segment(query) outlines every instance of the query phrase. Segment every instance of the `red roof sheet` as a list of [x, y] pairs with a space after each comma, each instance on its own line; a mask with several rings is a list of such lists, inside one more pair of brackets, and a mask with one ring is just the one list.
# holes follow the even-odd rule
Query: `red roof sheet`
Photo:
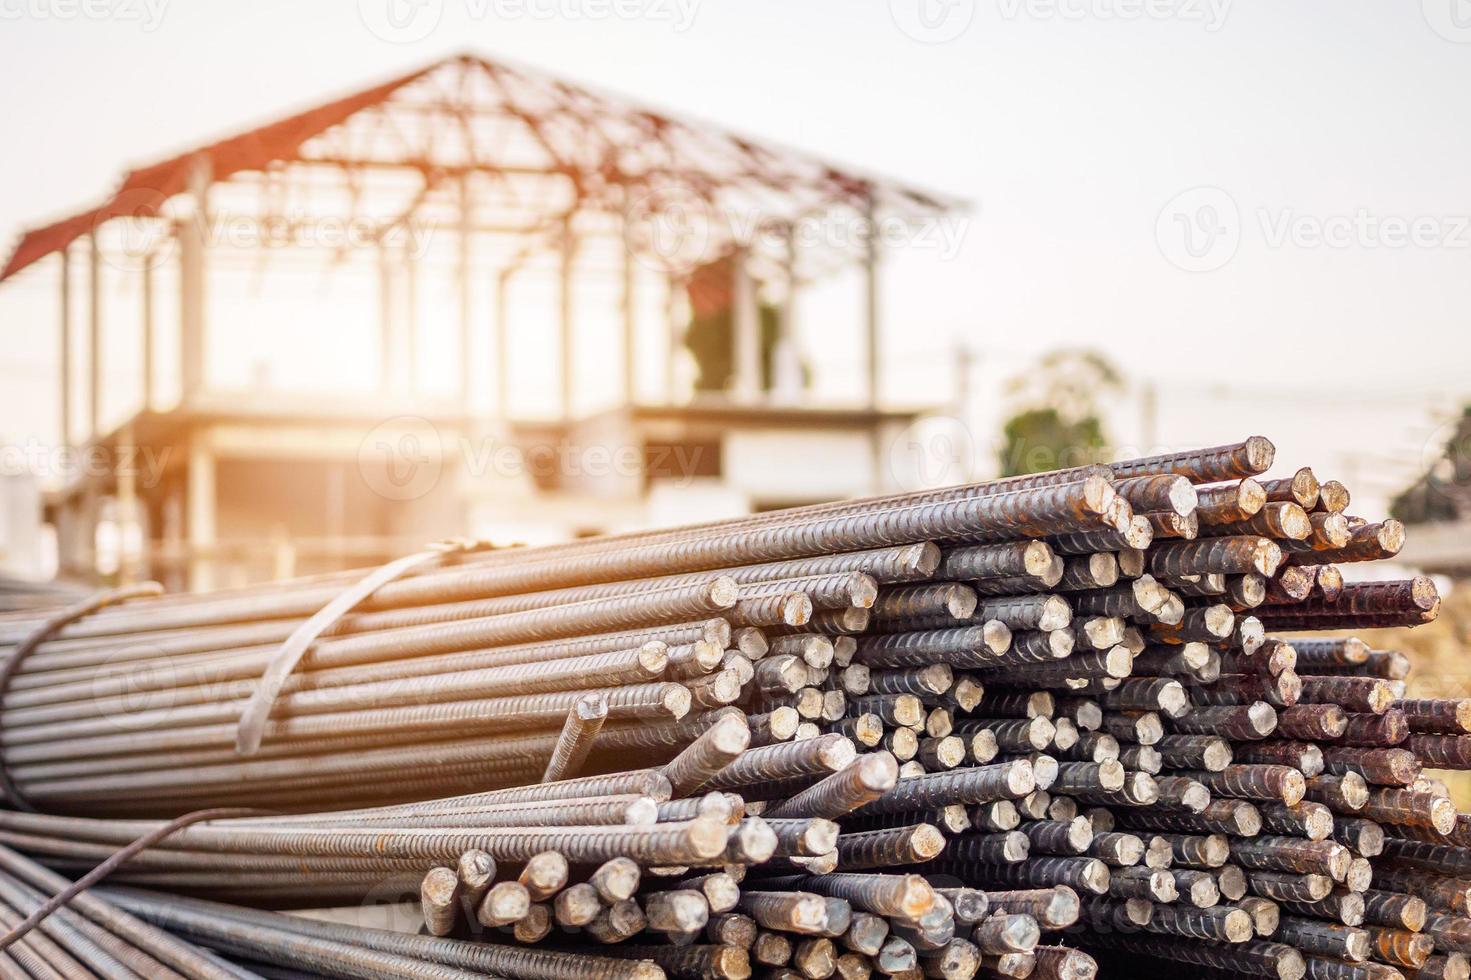
[[437, 68], [437, 64], [400, 77], [386, 83], [180, 155], [157, 164], [127, 173], [117, 191], [101, 206], [24, 233], [0, 274], [1, 282], [48, 255], [60, 251], [110, 218], [125, 216], [142, 217], [157, 215], [164, 202], [186, 188], [191, 165], [199, 155], [208, 159], [212, 179], [221, 180], [241, 171], [264, 169], [271, 162], [292, 157], [307, 140], [340, 123], [358, 111], [380, 103], [398, 89]]

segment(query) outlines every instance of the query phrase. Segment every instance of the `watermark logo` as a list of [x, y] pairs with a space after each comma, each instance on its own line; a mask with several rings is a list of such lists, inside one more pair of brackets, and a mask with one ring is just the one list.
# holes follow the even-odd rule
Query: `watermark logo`
[[1471, 425], [1461, 418], [1441, 424], [1433, 431], [1422, 445], [1422, 470], [1430, 476], [1427, 484], [1430, 489], [1443, 495], [1459, 497], [1471, 479]]
[[1167, 203], [1158, 215], [1155, 232], [1157, 244], [1165, 258], [1181, 269], [1192, 272], [1209, 272], [1221, 268], [1234, 257], [1241, 241], [1241, 221], [1239, 208], [1230, 194], [1218, 187], [1202, 186], [1182, 192]]
[[1255, 207], [1245, 217], [1230, 194], [1217, 187], [1197, 187], [1174, 197], [1161, 211], [1156, 224], [1156, 239], [1163, 256], [1176, 266], [1192, 273], [1218, 270], [1232, 260], [1242, 240], [1248, 233], [1268, 249], [1396, 251], [1405, 250], [1471, 250], [1471, 214], [1421, 215], [1410, 216], [1380, 213], [1364, 207], [1328, 214], [1303, 213], [1291, 207]]
[[0, 0], [0, 21], [18, 21], [26, 19], [41, 21], [73, 22], [78, 20], [101, 21], [112, 21], [137, 24], [144, 32], [152, 32], [160, 27], [170, 0]]
[[176, 705], [176, 692], [183, 679], [172, 661], [165, 659], [165, 650], [152, 645], [124, 646], [109, 655], [94, 670], [90, 686], [91, 697], [98, 715], [119, 731], [131, 731], [154, 724], [159, 717], [168, 718]]
[[976, 15], [976, 0], [890, 0], [889, 5], [892, 18], [901, 31], [914, 40], [927, 44], [942, 44], [957, 39], [968, 30]]
[[427, 38], [440, 24], [444, 10], [444, 0], [358, 0], [359, 17], [370, 32], [382, 40], [396, 44], [410, 44]]
[[[700, 0], [463, 0], [462, 14], [472, 22], [525, 20], [546, 21], [558, 20], [604, 22], [610, 20], [662, 22], [669, 24], [676, 33], [683, 33], [692, 27], [697, 15]], [[358, 0], [360, 19], [372, 34], [389, 43], [408, 44], [423, 40], [439, 28], [445, 13], [445, 0]]]
[[[373, 928], [404, 933], [417, 933], [424, 922], [418, 908], [422, 873], [405, 873], [384, 877], [365, 892], [359, 906], [356, 925], [367, 928]], [[467, 901], [468, 920], [473, 930], [477, 923]]]
[[1465, 249], [1471, 246], [1471, 215], [1434, 216], [1422, 215], [1411, 218], [1395, 215], [1378, 215], [1363, 207], [1354, 211], [1324, 216], [1298, 213], [1290, 207], [1273, 211], [1262, 207], [1257, 213], [1261, 231], [1268, 246], [1275, 249], [1290, 246], [1302, 249], [1324, 248], [1335, 249]]
[[77, 447], [48, 443], [33, 438], [23, 442], [0, 445], [0, 475], [31, 475], [43, 480], [65, 483], [80, 478], [100, 479], [115, 476], [130, 476], [139, 489], [154, 489], [160, 484], [172, 451], [170, 447], [126, 446], [115, 449], [103, 446]]
[[1005, 20], [1015, 20], [1024, 17], [1040, 20], [1124, 22], [1153, 21], [1170, 21], [1202, 25], [1208, 34], [1219, 31], [1228, 17], [1233, 0], [999, 0], [1001, 15]]
[[121, 191], [105, 212], [94, 219], [92, 227], [93, 239], [98, 243], [100, 257], [107, 264], [127, 272], [139, 272], [147, 268], [157, 268], [166, 263], [176, 248], [176, 238], [173, 232], [172, 219], [164, 212], [165, 196], [151, 189], [135, 188]]
[[437, 487], [447, 465], [470, 481], [526, 481], [539, 486], [581, 483], [641, 484], [647, 478], [680, 487], [687, 486], [704, 470], [704, 447], [680, 445], [653, 447], [632, 444], [561, 441], [521, 444], [490, 437], [472, 437], [461, 434], [444, 435], [424, 417], [402, 416], [377, 424], [359, 444], [358, 465], [367, 488], [388, 500], [401, 501], [419, 499]]
[[954, 485], [971, 479], [977, 468], [977, 444], [971, 429], [963, 420], [949, 416], [931, 416], [917, 420], [904, 428], [889, 443], [887, 453], [888, 471], [894, 487], [900, 491], [911, 492]]
[[639, 262], [661, 273], [687, 273], [709, 259], [712, 243], [712, 229], [717, 219], [709, 203], [704, 197], [682, 185], [677, 184], [647, 190], [630, 200], [625, 216], [624, 231], [626, 243]]
[[405, 501], [419, 499], [433, 490], [439, 482], [443, 466], [443, 445], [438, 429], [425, 418], [414, 416], [400, 416], [383, 422], [373, 428], [359, 446], [358, 467], [365, 484], [376, 494], [388, 500]]
[[1422, 12], [1427, 22], [1433, 31], [1444, 39], [1457, 43], [1471, 43], [1471, 0], [1422, 0]]

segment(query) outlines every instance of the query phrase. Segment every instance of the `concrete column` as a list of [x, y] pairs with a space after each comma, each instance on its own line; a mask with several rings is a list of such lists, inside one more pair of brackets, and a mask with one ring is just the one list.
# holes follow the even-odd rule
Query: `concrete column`
[[88, 441], [97, 441], [101, 435], [101, 370], [102, 356], [101, 303], [101, 256], [95, 231], [88, 236], [88, 406]]
[[781, 303], [778, 320], [778, 334], [773, 351], [773, 395], [781, 401], [797, 401], [803, 393], [803, 380], [796, 342], [796, 297], [798, 289], [798, 279], [796, 269], [796, 241], [789, 230], [786, 241], [786, 253], [784, 265], [786, 291]]
[[574, 348], [574, 319], [575, 315], [573, 286], [576, 251], [577, 246], [570, 213], [563, 221], [559, 283], [559, 339], [561, 414], [563, 419], [569, 421], [573, 418], [574, 404], [575, 353]]
[[622, 336], [622, 378], [624, 399], [630, 406], [637, 401], [637, 300], [636, 289], [637, 267], [636, 258], [625, 233], [623, 237], [622, 258], [622, 290], [621, 294]]
[[468, 416], [472, 415], [474, 364], [472, 354], [474, 329], [473, 316], [473, 297], [471, 271], [473, 223], [473, 204], [470, 192], [469, 178], [466, 174], [459, 181], [459, 201], [460, 217], [457, 285], [459, 308], [460, 389], [464, 412]]
[[137, 468], [132, 426], [128, 425], [123, 429], [118, 442], [119, 464], [116, 470], [116, 520], [118, 527], [119, 559], [118, 574], [121, 585], [136, 582], [141, 578], [141, 563], [144, 556], [133, 550], [132, 543], [136, 536], [143, 545], [147, 538], [140, 533], [139, 504], [137, 493]]
[[178, 226], [180, 310], [181, 400], [187, 403], [203, 392], [206, 379], [207, 351], [207, 234], [209, 226], [208, 189], [211, 178], [209, 160], [199, 155], [191, 165], [188, 186], [195, 212]]
[[392, 392], [394, 387], [395, 347], [395, 320], [393, 308], [392, 267], [387, 247], [380, 242], [377, 247], [378, 261], [379, 342], [380, 350], [380, 368], [379, 387], [382, 394], [386, 395]]
[[501, 422], [509, 421], [511, 412], [510, 398], [509, 325], [508, 297], [510, 270], [504, 270], [497, 276], [495, 300], [495, 338], [497, 413]]
[[142, 377], [141, 406], [143, 411], [150, 411], [154, 403], [154, 390], [155, 352], [154, 279], [153, 260], [151, 256], [146, 258], [140, 272], [142, 361], [141, 370]]
[[216, 460], [212, 447], [201, 435], [190, 442], [186, 479], [186, 537], [189, 554], [189, 588], [194, 591], [211, 589], [214, 582], [214, 558], [209, 553], [217, 543], [216, 516], [217, 501], [216, 480]]
[[731, 255], [732, 277], [733, 371], [730, 387], [733, 397], [742, 401], [756, 401], [763, 391], [759, 307], [755, 283], [749, 272], [747, 251], [740, 248]]
[[412, 397], [418, 390], [418, 372], [417, 368], [419, 322], [419, 271], [416, 259], [406, 247], [402, 255], [404, 278], [404, 335], [402, 353], [405, 363], [405, 391]]
[[667, 333], [667, 345], [664, 369], [664, 387], [667, 404], [675, 404], [677, 400], [677, 370], [679, 351], [684, 341], [684, 324], [681, 317], [681, 296], [685, 286], [674, 276], [670, 275], [666, 277], [667, 292], [665, 310]]
[[867, 374], [865, 388], [867, 404], [870, 408], [877, 408], [880, 396], [880, 331], [879, 252], [878, 232], [873, 205], [870, 197], [866, 218], [868, 232], [865, 253], [865, 338]]
[[69, 248], [64, 248], [59, 251], [60, 265], [59, 347], [60, 371], [60, 443], [64, 448], [71, 445], [72, 415], [71, 411], [73, 354], [71, 336], [71, 265]]

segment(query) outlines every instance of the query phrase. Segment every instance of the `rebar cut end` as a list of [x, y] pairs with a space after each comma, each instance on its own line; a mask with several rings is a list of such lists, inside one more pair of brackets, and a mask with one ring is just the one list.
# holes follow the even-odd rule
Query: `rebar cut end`
[[1022, 557], [1022, 563], [1024, 571], [1028, 576], [1040, 578], [1044, 576], [1052, 566], [1056, 556], [1050, 546], [1043, 540], [1031, 540], [1024, 547]]
[[992, 619], [985, 622], [980, 629], [983, 642], [989, 651], [996, 654], [1004, 653], [1011, 648], [1012, 641], [1012, 632], [1008, 626], [999, 620]]
[[1120, 644], [1109, 649], [1104, 656], [1104, 666], [1107, 676], [1118, 679], [1128, 678], [1132, 672], [1133, 658], [1128, 649]]
[[1184, 477], [1177, 477], [1172, 480], [1168, 494], [1168, 498], [1173, 512], [1182, 517], [1187, 517], [1194, 513], [1198, 505], [1198, 494], [1193, 484]]
[[1027, 759], [1019, 759], [1005, 764], [1006, 768], [1004, 781], [1007, 794], [1012, 798], [1021, 798], [1033, 792], [1037, 787], [1037, 782], [1034, 761]]
[[1146, 549], [1153, 543], [1154, 533], [1153, 526], [1147, 518], [1142, 515], [1134, 515], [1118, 529], [1123, 538], [1123, 543], [1130, 549], [1142, 550]]
[[1188, 695], [1183, 686], [1172, 680], [1161, 686], [1157, 698], [1159, 709], [1172, 719], [1181, 718], [1191, 710], [1191, 703]]
[[1284, 554], [1281, 548], [1276, 542], [1264, 537], [1258, 539], [1254, 548], [1252, 558], [1252, 564], [1254, 569], [1266, 578], [1272, 578], [1283, 561]]
[[879, 751], [862, 755], [848, 768], [854, 768], [854, 775], [861, 786], [871, 792], [886, 792], [894, 788], [898, 780], [899, 760], [889, 751]]
[[578, 698], [573, 709], [576, 716], [580, 721], [589, 722], [606, 719], [609, 712], [609, 707], [606, 697], [600, 692], [594, 692]]
[[794, 627], [803, 626], [810, 622], [814, 608], [812, 600], [808, 594], [800, 592], [794, 592], [782, 596], [780, 603], [780, 609], [782, 620], [785, 625]]
[[688, 845], [695, 856], [702, 860], [711, 861], [719, 857], [726, 849], [728, 836], [731, 829], [723, 821], [713, 817], [698, 817], [685, 824], [685, 834]]
[[1270, 469], [1275, 459], [1275, 446], [1267, 437], [1255, 435], [1246, 439], [1243, 445], [1245, 466], [1254, 475], [1258, 475]]
[[624, 809], [624, 824], [629, 825], [644, 826], [656, 823], [658, 819], [658, 804], [651, 797], [643, 796], [629, 802]]
[[974, 613], [979, 602], [979, 597], [973, 588], [957, 583], [949, 589], [946, 595], [946, 610], [951, 617], [957, 620], [965, 620], [970, 618]]
[[1081, 484], [1081, 495], [1085, 512], [1104, 517], [1119, 498], [1110, 477], [1101, 473], [1096, 473], [1087, 477]]
[[1448, 798], [1437, 798], [1430, 806], [1429, 818], [1434, 829], [1442, 835], [1449, 835], [1455, 829], [1457, 822], [1456, 805]]
[[656, 677], [664, 673], [668, 666], [668, 646], [664, 642], [655, 640], [647, 642], [640, 647], [637, 658], [642, 668], [647, 672], [649, 676]]
[[717, 608], [726, 609], [734, 607], [739, 597], [739, 586], [733, 577], [726, 575], [721, 575], [712, 579], [705, 587], [706, 598]]
[[1072, 610], [1070, 604], [1062, 596], [1050, 595], [1043, 599], [1042, 610], [1038, 623], [1038, 629], [1049, 632], [1066, 628], [1072, 622]]
[[929, 577], [937, 571], [943, 557], [942, 551], [936, 543], [925, 541], [906, 546], [899, 553], [899, 566], [906, 573], [925, 578]]
[[667, 712], [676, 719], [683, 718], [690, 710], [693, 702], [693, 698], [689, 690], [679, 685], [670, 684], [661, 695], [661, 702]]
[[877, 599], [879, 584], [874, 577], [862, 572], [855, 572], [848, 576], [847, 582], [850, 605], [856, 608], [871, 609]]
[[1398, 554], [1405, 542], [1405, 532], [1404, 525], [1396, 519], [1387, 519], [1380, 525], [1377, 535], [1378, 542], [1382, 550], [1391, 556]]

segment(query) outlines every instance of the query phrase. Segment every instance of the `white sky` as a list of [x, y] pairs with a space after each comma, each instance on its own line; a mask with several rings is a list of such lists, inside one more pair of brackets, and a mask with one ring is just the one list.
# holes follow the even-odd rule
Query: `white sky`
[[[367, 28], [393, 0], [0, 0], [1, 236], [95, 202], [130, 164], [144, 163], [470, 47], [966, 198], [974, 204], [958, 253], [947, 261], [915, 249], [891, 261], [885, 283], [888, 400], [928, 402], [952, 392], [951, 350], [962, 340], [975, 350], [976, 431], [991, 432], [1002, 380], [1057, 345], [1100, 346], [1134, 379], [1159, 382], [1162, 441], [1201, 444], [1262, 432], [1278, 441], [1280, 461], [1356, 480], [1367, 514], [1417, 466], [1436, 424], [1471, 392], [1469, 178], [1471, 131], [1464, 108], [1471, 81], [1471, 4], [1463, 0], [662, 0], [417, 0], [439, 25], [417, 43], [387, 43]], [[0, 292], [0, 436], [54, 438], [55, 408], [45, 396], [55, 357], [55, 329]], [[844, 353], [851, 302], [805, 320], [803, 342], [820, 359], [823, 391], [853, 392], [859, 360]], [[1119, 441], [1140, 439], [1138, 404], [1129, 395], [1109, 410]], [[601, 4], [643, 15], [591, 17]]]

